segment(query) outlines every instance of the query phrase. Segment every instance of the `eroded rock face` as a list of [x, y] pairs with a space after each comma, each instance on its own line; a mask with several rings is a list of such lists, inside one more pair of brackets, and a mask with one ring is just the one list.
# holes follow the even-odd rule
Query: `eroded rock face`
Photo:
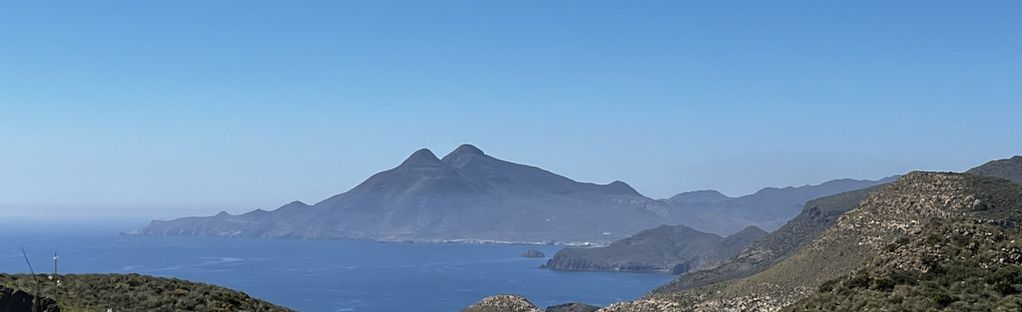
[[497, 295], [493, 296], [487, 297], [463, 310], [461, 312], [543, 312], [543, 311], [523, 297], [516, 295]]
[[[22, 291], [0, 286], [0, 312], [33, 312], [32, 307], [34, 296]], [[42, 298], [39, 303], [39, 312], [59, 312], [60, 310], [55, 301], [48, 298]]]

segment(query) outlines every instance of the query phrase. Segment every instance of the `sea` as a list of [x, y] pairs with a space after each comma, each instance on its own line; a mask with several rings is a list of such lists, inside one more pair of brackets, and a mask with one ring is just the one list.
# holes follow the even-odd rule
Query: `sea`
[[25, 273], [29, 270], [20, 248], [24, 248], [36, 273], [53, 271], [53, 254], [57, 252], [59, 273], [136, 273], [210, 283], [241, 291], [255, 297], [300, 311], [457, 311], [489, 295], [510, 293], [523, 295], [540, 308], [571, 301], [603, 306], [613, 302], [637, 298], [672, 279], [672, 275], [653, 273], [588, 272], [558, 272], [538, 268], [548, 259], [523, 258], [520, 254], [532, 248], [551, 256], [561, 247], [546, 245], [523, 245], [381, 242], [345, 240], [297, 240], [179, 237], [151, 237], [122, 234], [145, 226], [145, 220], [82, 220], [25, 218], [0, 220], [0, 273]]

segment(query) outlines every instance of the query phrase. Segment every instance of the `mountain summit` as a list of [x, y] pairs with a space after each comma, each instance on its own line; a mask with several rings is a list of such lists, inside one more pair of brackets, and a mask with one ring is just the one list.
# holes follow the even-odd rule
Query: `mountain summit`
[[289, 204], [272, 211], [259, 210], [239, 215], [222, 214], [211, 217], [195, 217], [153, 222], [140, 231], [144, 234], [284, 238], [333, 238], [442, 241], [451, 240], [480, 241], [512, 241], [609, 242], [661, 224], [679, 224], [688, 221], [668, 204], [645, 197], [623, 181], [615, 181], [606, 185], [579, 182], [536, 167], [505, 161], [488, 155], [475, 146], [464, 144], [440, 159], [429, 149], [421, 149], [413, 153], [397, 167], [375, 174], [350, 190], [309, 206], [299, 202]]

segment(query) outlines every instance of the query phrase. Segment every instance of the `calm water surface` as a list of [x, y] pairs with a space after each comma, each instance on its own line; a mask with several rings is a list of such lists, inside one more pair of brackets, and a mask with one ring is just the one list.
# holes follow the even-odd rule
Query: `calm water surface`
[[77, 273], [138, 273], [207, 282], [243, 291], [253, 296], [302, 311], [456, 311], [488, 295], [503, 293], [522, 294], [541, 307], [566, 302], [583, 302], [600, 305], [638, 297], [669, 280], [673, 276], [660, 274], [561, 272], [537, 269], [547, 259], [529, 259], [518, 256], [530, 248], [538, 249], [550, 256], [559, 248], [552, 246], [385, 243], [361, 241], [286, 240], [124, 236], [117, 233], [141, 227], [145, 222], [116, 222], [92, 223], [27, 220], [0, 221], [0, 272], [28, 272], [18, 246], [24, 246], [37, 270], [50, 270], [52, 252], [59, 251], [62, 271]]

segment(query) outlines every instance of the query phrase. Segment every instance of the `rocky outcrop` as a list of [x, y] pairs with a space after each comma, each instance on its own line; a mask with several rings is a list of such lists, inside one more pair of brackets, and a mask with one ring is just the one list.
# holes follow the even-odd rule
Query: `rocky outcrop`
[[523, 253], [521, 256], [527, 258], [545, 258], [546, 256], [543, 252], [534, 249], [530, 249]]
[[[36, 301], [35, 296], [20, 290], [16, 290], [0, 285], [0, 312], [59, 312], [60, 309], [55, 301], [49, 298], [42, 298]], [[39, 308], [35, 310], [32, 309], [33, 304], [37, 304]]]
[[487, 297], [476, 303], [462, 310], [462, 312], [543, 312], [543, 311], [523, 297], [516, 295], [496, 295], [494, 296]]
[[551, 306], [546, 308], [545, 312], [595, 312], [601, 308], [596, 306], [580, 303], [566, 303], [568, 304], [563, 304]]
[[639, 272], [669, 272], [677, 274], [702, 267], [732, 256], [753, 242], [765, 236], [766, 232], [754, 227], [750, 227], [729, 237], [721, 237], [715, 234], [701, 232], [682, 225], [670, 226], [666, 225], [640, 232], [628, 238], [616, 241], [605, 247], [589, 248], [568, 247], [559, 251], [542, 267], [554, 270], [577, 271], [616, 271]]

